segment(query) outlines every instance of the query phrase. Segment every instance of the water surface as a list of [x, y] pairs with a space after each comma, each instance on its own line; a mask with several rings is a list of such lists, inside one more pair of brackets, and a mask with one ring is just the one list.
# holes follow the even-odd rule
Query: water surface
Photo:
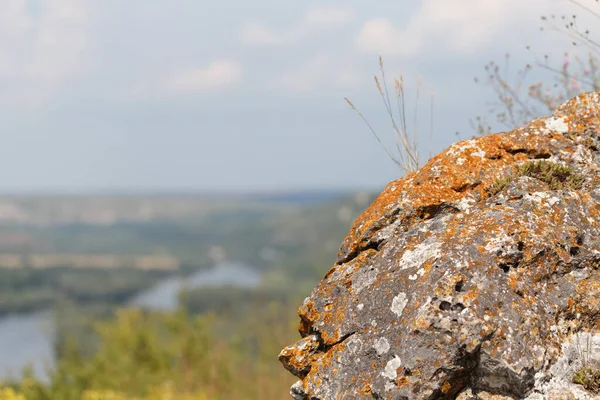
[[[53, 344], [55, 332], [51, 311], [32, 312], [0, 318], [0, 379], [19, 377], [24, 367], [31, 365], [36, 376], [43, 378], [48, 375], [44, 372], [53, 365]], [[260, 280], [260, 273], [243, 264], [237, 263], [221, 263], [210, 269], [200, 271], [186, 278], [175, 277], [166, 279], [151, 288], [141, 292], [134, 296], [129, 305], [147, 309], [166, 310], [172, 310], [177, 307], [178, 293], [183, 287], [190, 288], [230, 285], [242, 287], [256, 287]]]

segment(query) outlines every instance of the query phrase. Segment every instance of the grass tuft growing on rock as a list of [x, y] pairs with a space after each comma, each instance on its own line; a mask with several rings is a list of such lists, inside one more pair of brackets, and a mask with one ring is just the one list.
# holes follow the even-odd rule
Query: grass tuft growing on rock
[[575, 373], [572, 379], [573, 383], [580, 384], [587, 390], [595, 394], [600, 394], [600, 368], [593, 368], [589, 366], [584, 366], [579, 370]]
[[548, 161], [532, 161], [518, 167], [515, 173], [509, 176], [501, 178], [495, 182], [487, 189], [488, 193], [492, 196], [500, 192], [507, 185], [514, 180], [520, 177], [525, 176], [531, 177], [539, 180], [547, 184], [551, 190], [576, 190], [580, 189], [583, 183], [583, 177], [576, 173], [573, 168]]
[[506, 187], [514, 178], [513, 176], [510, 176], [506, 177], [500, 178], [494, 182], [491, 186], [487, 188], [488, 193], [492, 196], [493, 196], [498, 193]]
[[596, 395], [600, 394], [600, 363], [598, 359], [598, 355], [593, 352], [594, 347], [592, 333], [585, 331], [583, 341], [579, 333], [577, 334], [575, 344], [576, 344], [579, 368], [574, 374], [571, 379], [573, 383], [582, 385], [586, 390]]
[[551, 190], [565, 190], [567, 189], [576, 190], [581, 188], [583, 182], [583, 178], [573, 170], [573, 168], [547, 161], [535, 161], [522, 165], [517, 172], [518, 176], [528, 176], [539, 180], [549, 185]]

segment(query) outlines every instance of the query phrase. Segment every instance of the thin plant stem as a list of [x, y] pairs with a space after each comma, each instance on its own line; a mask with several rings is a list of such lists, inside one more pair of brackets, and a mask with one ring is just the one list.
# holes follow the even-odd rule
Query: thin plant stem
[[[344, 99], [349, 105], [359, 116], [367, 126], [390, 159], [399, 167], [406, 172], [410, 172], [419, 169], [418, 138], [418, 104], [420, 97], [419, 93], [421, 88], [422, 78], [420, 77], [417, 85], [416, 102], [413, 121], [413, 128], [412, 133], [409, 132], [406, 115], [406, 104], [405, 99], [404, 84], [402, 76], [393, 80], [395, 91], [395, 111], [393, 108], [391, 97], [387, 84], [387, 79], [384, 67], [383, 59], [380, 55], [379, 60], [380, 76], [374, 76], [374, 81], [377, 89], [384, 104], [385, 110], [391, 122], [397, 155], [392, 154], [384, 144], [380, 137], [369, 122], [356, 106], [347, 98]], [[431, 103], [430, 116], [433, 120], [433, 99], [434, 93], [432, 90], [431, 94], [432, 98]], [[431, 122], [431, 141], [433, 136], [433, 122]], [[394, 116], [394, 111], [397, 112], [398, 116]]]

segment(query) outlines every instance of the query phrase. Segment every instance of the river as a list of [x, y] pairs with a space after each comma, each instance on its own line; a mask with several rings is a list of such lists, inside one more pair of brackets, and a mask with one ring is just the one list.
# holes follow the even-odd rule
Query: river
[[[45, 377], [47, 368], [53, 367], [53, 353], [52, 344], [55, 333], [52, 321], [52, 314], [49, 310], [17, 315], [0, 318], [0, 379], [18, 377], [25, 366], [31, 365], [36, 376]], [[256, 287], [260, 281], [260, 273], [243, 264], [237, 263], [221, 263], [210, 269], [200, 271], [184, 279], [178, 277], [166, 279], [149, 289], [136, 294], [128, 305], [147, 309], [162, 310], [171, 310], [176, 308], [179, 291], [184, 287], [189, 288], [230, 285], [241, 287]]]

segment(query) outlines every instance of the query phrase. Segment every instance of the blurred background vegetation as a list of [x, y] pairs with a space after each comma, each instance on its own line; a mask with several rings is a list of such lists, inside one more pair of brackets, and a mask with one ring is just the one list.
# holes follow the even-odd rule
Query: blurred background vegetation
[[[182, 200], [174, 197], [113, 198], [99, 206], [90, 200], [73, 198], [54, 199], [54, 207], [44, 198], [3, 198], [0, 202], [22, 217], [20, 222], [6, 216], [0, 229], [6, 247], [0, 247], [0, 259], [11, 260], [0, 269], [0, 312], [6, 316], [0, 323], [0, 342], [2, 338], [2, 325], [27, 312], [47, 311], [52, 329], [52, 362], [46, 359], [41, 373], [32, 366], [5, 374], [0, 399], [280, 399], [286, 397], [294, 378], [280, 366], [276, 356], [282, 348], [298, 339], [296, 309], [333, 263], [338, 247], [354, 219], [373, 199], [374, 193], [312, 192], [287, 195], [235, 196], [193, 196], [185, 201], [195, 205], [182, 214]], [[174, 280], [181, 283], [175, 306], [154, 306], [134, 301], [137, 296]], [[226, 265], [233, 260], [248, 278], [240, 277], [236, 269], [226, 270], [217, 281], [215, 265]], [[58, 208], [61, 201], [67, 202], [75, 216], [58, 217], [53, 208]], [[142, 219], [136, 212], [143, 207], [150, 211]], [[98, 215], [111, 215], [108, 221], [99, 221]], [[164, 210], [178, 210], [175, 215]]]

